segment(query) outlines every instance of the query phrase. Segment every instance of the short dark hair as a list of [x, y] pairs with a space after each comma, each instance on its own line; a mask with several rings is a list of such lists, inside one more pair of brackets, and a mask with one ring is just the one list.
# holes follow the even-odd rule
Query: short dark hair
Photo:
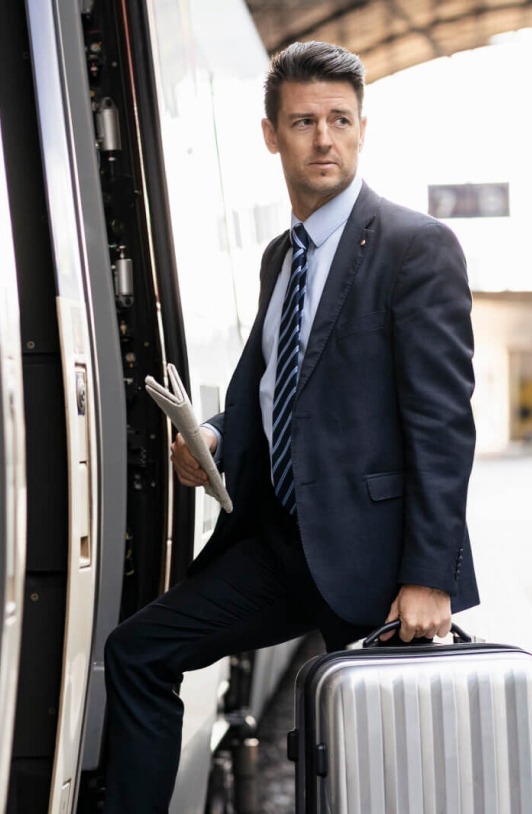
[[265, 82], [265, 111], [267, 117], [276, 127], [280, 103], [280, 91], [283, 83], [289, 81], [301, 82], [324, 81], [347, 81], [353, 86], [358, 100], [359, 113], [362, 112], [365, 73], [363, 64], [358, 56], [342, 47], [325, 42], [312, 41], [304, 43], [296, 42], [272, 57], [269, 70]]

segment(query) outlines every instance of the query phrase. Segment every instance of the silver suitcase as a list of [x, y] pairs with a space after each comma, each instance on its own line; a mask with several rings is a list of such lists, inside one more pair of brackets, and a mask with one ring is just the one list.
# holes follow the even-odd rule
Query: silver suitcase
[[295, 729], [288, 735], [288, 755], [296, 764], [296, 814], [532, 814], [532, 654], [511, 646], [472, 642], [454, 625], [454, 634], [467, 640], [452, 644], [391, 647], [372, 647], [384, 629], [367, 638], [364, 648], [315, 657], [302, 667], [296, 679]]

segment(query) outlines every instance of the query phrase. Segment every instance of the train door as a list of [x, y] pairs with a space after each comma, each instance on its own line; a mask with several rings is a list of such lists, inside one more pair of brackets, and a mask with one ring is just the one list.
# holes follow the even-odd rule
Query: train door
[[[169, 497], [168, 430], [157, 409], [142, 397], [145, 373], [161, 374], [161, 309], [154, 298], [146, 229], [138, 224], [145, 204], [137, 167], [125, 166], [109, 145], [108, 108], [102, 103], [102, 140], [96, 140], [88, 76], [94, 64], [87, 58], [79, 6], [66, 1], [10, 3], [2, 4], [1, 35], [4, 71], [0, 102], [5, 131], [7, 176], [18, 276], [25, 390], [24, 413], [27, 440], [28, 522], [23, 635], [8, 807], [8, 812], [72, 811], [83, 740], [85, 769], [100, 764], [104, 721], [103, 642], [118, 620], [161, 592], [168, 571]], [[178, 337], [177, 318], [169, 334]], [[3, 757], [9, 753], [7, 737], [3, 742]], [[95, 42], [88, 56], [98, 58]], [[110, 58], [108, 73], [118, 75]], [[112, 8], [109, 28], [116, 30]], [[124, 133], [124, 155], [130, 142]]]
[[[8, 812], [67, 812], [73, 809], [82, 752], [84, 769], [100, 767], [104, 723], [103, 646], [107, 633], [120, 619], [157, 595], [168, 581], [171, 568], [171, 535], [184, 529], [180, 557], [187, 561], [188, 498], [173, 501], [180, 518], [172, 522], [168, 454], [169, 428], [143, 390], [144, 375], [162, 373], [164, 309], [157, 300], [154, 259], [165, 260], [161, 227], [157, 238], [149, 232], [147, 192], [134, 123], [135, 103], [122, 88], [124, 74], [119, 70], [115, 44], [101, 61], [101, 37], [90, 10], [64, 0], [28, 0], [26, 7], [14, 0], [2, 5], [1, 38], [5, 65], [0, 104], [6, 123], [6, 159], [19, 287], [25, 392], [24, 410], [27, 440], [28, 518], [26, 588], [19, 688], [12, 756]], [[166, 336], [185, 378], [186, 367], [175, 286], [161, 279], [168, 314]], [[113, 86], [122, 109], [122, 141], [119, 145], [111, 96], [101, 91]], [[118, 37], [115, 5], [103, 4], [110, 40]]]
[[22, 621], [25, 562], [25, 533], [26, 497], [22, 369], [17, 281], [0, 121], [0, 267], [2, 271], [0, 275], [0, 730], [2, 737], [0, 752], [0, 811], [4, 811], [7, 793], [15, 709]]
[[3, 5], [2, 37], [5, 66], [1, 111], [6, 122], [6, 159], [19, 289], [25, 397], [24, 404], [28, 490], [28, 521], [24, 616], [17, 708], [12, 757], [8, 811], [68, 811], [71, 806], [83, 723], [97, 582], [98, 524], [102, 517], [97, 429], [99, 411], [90, 320], [85, 287], [86, 252], [80, 214], [80, 179], [76, 175], [69, 130], [70, 110], [65, 98], [56, 18], [51, 3], [31, 3]]

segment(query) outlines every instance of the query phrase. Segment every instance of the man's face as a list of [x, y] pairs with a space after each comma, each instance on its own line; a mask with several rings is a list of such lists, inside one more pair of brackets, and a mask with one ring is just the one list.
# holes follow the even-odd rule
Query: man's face
[[359, 152], [362, 147], [366, 121], [360, 118], [356, 93], [348, 81], [323, 81], [299, 82], [289, 81], [281, 85], [279, 114], [276, 128], [267, 118], [262, 121], [265, 142], [271, 153], [279, 153], [293, 209], [297, 217], [303, 220], [347, 187], [356, 174]]

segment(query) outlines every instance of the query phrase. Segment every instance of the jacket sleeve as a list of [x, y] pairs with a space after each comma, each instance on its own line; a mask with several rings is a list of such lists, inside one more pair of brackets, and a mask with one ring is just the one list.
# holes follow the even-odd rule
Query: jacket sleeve
[[468, 484], [474, 455], [475, 432], [470, 400], [474, 385], [472, 362], [473, 340], [470, 315], [471, 299], [463, 253], [453, 233], [439, 221], [426, 221], [411, 238], [398, 271], [393, 292], [394, 344], [397, 391], [405, 445], [406, 478], [404, 543], [399, 578], [401, 584], [418, 584], [441, 589], [452, 595], [456, 593], [462, 551], [466, 534], [466, 504]]
[[221, 471], [223, 471], [223, 438], [224, 416], [223, 412], [214, 416], [201, 424], [213, 430], [218, 440], [216, 450], [213, 457], [217, 467]]

